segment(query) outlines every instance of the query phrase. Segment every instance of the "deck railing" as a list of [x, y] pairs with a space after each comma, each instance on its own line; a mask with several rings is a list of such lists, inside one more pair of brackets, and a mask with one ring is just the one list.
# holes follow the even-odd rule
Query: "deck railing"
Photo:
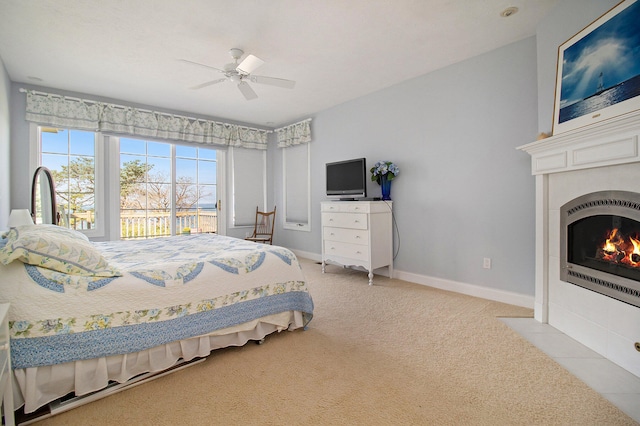
[[[135, 211], [120, 211], [120, 220], [121, 238], [126, 239], [144, 237], [166, 236], [171, 235], [171, 213], [166, 211], [149, 211], [145, 212]], [[217, 211], [199, 209], [192, 211], [181, 211], [176, 213], [175, 234], [181, 234], [187, 227], [190, 233], [217, 233]], [[69, 215], [68, 220], [72, 229], [89, 229], [93, 228], [94, 217], [93, 210], [79, 213], [73, 213]]]

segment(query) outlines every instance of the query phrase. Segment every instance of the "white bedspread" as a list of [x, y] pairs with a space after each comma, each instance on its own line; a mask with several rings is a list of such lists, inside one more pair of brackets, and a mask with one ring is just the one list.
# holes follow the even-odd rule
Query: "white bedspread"
[[0, 265], [0, 302], [11, 302], [9, 315], [13, 366], [17, 369], [62, 363], [141, 351], [175, 341], [208, 334], [218, 330], [277, 313], [291, 311], [302, 311], [304, 326], [311, 320], [313, 303], [296, 257], [291, 251], [281, 247], [257, 244], [233, 238], [207, 234], [136, 241], [96, 243], [107, 260], [123, 272], [123, 276], [110, 278], [72, 276], [15, 261], [7, 266]]

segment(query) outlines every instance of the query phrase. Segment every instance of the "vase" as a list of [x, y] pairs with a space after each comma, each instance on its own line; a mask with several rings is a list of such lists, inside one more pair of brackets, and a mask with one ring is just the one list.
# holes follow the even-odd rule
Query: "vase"
[[391, 200], [390, 194], [391, 184], [391, 180], [389, 180], [386, 175], [382, 175], [380, 179], [380, 183], [382, 191], [382, 200]]

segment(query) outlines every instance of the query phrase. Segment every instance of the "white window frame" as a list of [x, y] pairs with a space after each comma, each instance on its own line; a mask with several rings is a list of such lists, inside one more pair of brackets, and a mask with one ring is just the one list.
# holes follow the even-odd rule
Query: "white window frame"
[[[118, 173], [110, 173], [109, 182], [109, 199], [114, 201], [110, 203], [109, 213], [110, 221], [110, 240], [120, 240], [120, 136], [109, 135], [107, 145], [110, 149], [109, 156], [110, 169]], [[226, 220], [221, 205], [225, 204], [226, 191], [225, 168], [226, 152], [213, 146], [208, 146], [192, 145], [197, 148], [212, 149], [216, 151], [216, 172], [217, 218], [217, 227], [216, 234], [221, 235], [226, 235]], [[172, 177], [171, 188], [171, 209], [175, 212], [175, 205], [176, 201], [175, 197], [176, 185], [175, 177], [176, 171], [176, 143], [172, 141], [157, 140], [146, 138], [139, 138], [127, 136], [127, 138], [132, 138], [147, 142], [155, 142], [166, 143], [171, 146], [171, 173]], [[175, 222], [171, 221], [172, 236], [180, 232], [175, 229]]]
[[[310, 171], [311, 157], [310, 143], [304, 143], [296, 147], [306, 149], [306, 176], [292, 175], [290, 170], [288, 174], [287, 161], [287, 152], [291, 147], [282, 149], [282, 165], [283, 187], [283, 228], [290, 230], [311, 232], [311, 175]], [[287, 182], [297, 182], [306, 179], [306, 208], [307, 214], [306, 223], [299, 221], [290, 220], [287, 210], [288, 203], [288, 199], [294, 197], [289, 192]]]
[[[84, 233], [87, 237], [94, 238], [101, 238], [105, 237], [106, 231], [106, 222], [109, 216], [106, 210], [105, 191], [105, 178], [104, 161], [105, 157], [104, 152], [104, 137], [102, 133], [93, 131], [95, 144], [94, 158], [95, 176], [95, 209], [94, 213], [97, 220], [92, 229], [78, 231]], [[30, 123], [29, 131], [30, 147], [30, 164], [31, 176], [41, 164], [41, 154], [42, 149], [41, 142], [41, 132], [40, 127], [46, 127], [34, 123]], [[69, 127], [68, 130], [79, 130]]]

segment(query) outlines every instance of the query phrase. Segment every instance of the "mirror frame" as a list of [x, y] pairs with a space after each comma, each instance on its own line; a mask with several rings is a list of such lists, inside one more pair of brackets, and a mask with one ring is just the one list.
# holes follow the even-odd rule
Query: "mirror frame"
[[[43, 166], [39, 166], [35, 171], [33, 176], [31, 192], [31, 213], [34, 223], [38, 223], [36, 221], [37, 216], [36, 211], [37, 202], [36, 198], [37, 194], [37, 185], [39, 184], [39, 180], [43, 175], [47, 179], [51, 200], [51, 224], [57, 225], [58, 223], [55, 188], [53, 177], [49, 169]], [[43, 206], [41, 211], [45, 212], [45, 207]]]

